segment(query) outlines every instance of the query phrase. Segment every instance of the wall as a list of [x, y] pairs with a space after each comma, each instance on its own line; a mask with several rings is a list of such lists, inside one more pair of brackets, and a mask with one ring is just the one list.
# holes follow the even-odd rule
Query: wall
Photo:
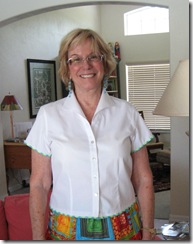
[[4, 153], [3, 142], [2, 144], [3, 140], [3, 130], [2, 132], [3, 127], [1, 126], [2, 124], [1, 120], [1, 116], [0, 114], [0, 143], [1, 141], [0, 146], [0, 199], [3, 199], [7, 194], [7, 188], [6, 179], [5, 170], [4, 157]]
[[[171, 195], [170, 218], [171, 221], [179, 221], [190, 220], [190, 179], [189, 138], [184, 132], [189, 131], [189, 117], [172, 117], [171, 120], [171, 186]], [[179, 0], [174, 3], [170, 5], [170, 32], [172, 33], [170, 41], [171, 72], [173, 74], [180, 60], [183, 59], [189, 58], [189, 1]]]

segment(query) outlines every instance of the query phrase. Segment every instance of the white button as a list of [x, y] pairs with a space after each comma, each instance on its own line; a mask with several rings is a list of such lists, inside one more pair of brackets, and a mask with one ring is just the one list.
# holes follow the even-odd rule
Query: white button
[[95, 156], [94, 158], [93, 156], [92, 160], [96, 160]]
[[94, 144], [94, 141], [91, 141], [92, 144]]
[[98, 193], [93, 194], [97, 197], [98, 195]]

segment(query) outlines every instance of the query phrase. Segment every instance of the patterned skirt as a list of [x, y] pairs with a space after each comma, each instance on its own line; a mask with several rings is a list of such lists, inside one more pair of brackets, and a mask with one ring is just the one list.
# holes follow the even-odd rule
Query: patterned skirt
[[135, 202], [134, 204], [120, 214], [108, 217], [98, 218], [78, 218], [62, 214], [54, 211], [50, 209], [50, 216], [47, 233], [46, 234], [46, 239], [49, 240], [141, 240], [142, 236], [141, 231], [141, 221], [140, 221], [138, 204]]

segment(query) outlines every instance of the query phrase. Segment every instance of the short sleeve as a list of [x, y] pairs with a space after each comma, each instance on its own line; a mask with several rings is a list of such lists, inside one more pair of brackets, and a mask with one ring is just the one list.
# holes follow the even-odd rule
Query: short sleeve
[[133, 131], [131, 136], [132, 146], [131, 151], [132, 153], [139, 150], [141, 148], [154, 138], [153, 134], [147, 126], [144, 120], [138, 112], [139, 111], [134, 110], [133, 113], [133, 122], [132, 127], [133, 125]]
[[51, 142], [49, 138], [48, 131], [47, 121], [46, 114], [44, 108], [44, 106], [43, 106], [40, 108], [35, 121], [25, 141], [24, 142], [25, 144], [33, 149], [46, 156], [51, 156], [51, 152], [50, 147]]

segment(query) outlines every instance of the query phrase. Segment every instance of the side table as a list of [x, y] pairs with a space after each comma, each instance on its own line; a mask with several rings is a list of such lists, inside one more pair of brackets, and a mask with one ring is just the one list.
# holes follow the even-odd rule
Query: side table
[[[31, 148], [28, 147], [28, 146], [21, 142], [8, 142], [4, 141], [4, 147], [5, 163], [6, 171], [9, 169], [29, 169], [31, 172]], [[8, 188], [9, 182], [9, 178], [7, 173], [6, 172], [7, 182], [7, 190]]]

